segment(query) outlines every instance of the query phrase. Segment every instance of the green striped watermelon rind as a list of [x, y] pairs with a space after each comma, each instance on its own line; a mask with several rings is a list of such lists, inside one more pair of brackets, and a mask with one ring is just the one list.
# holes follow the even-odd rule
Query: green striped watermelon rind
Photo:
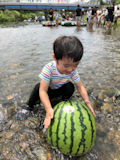
[[47, 131], [47, 135], [49, 143], [54, 147], [63, 153], [63, 154], [75, 156], [80, 156], [85, 154], [90, 151], [90, 150], [93, 146], [96, 138], [96, 132], [95, 119], [88, 107], [83, 103], [82, 103], [78, 101], [72, 100], [70, 101], [63, 101], [58, 104], [54, 107], [54, 119], [52, 119], [51, 124], [48, 128]]

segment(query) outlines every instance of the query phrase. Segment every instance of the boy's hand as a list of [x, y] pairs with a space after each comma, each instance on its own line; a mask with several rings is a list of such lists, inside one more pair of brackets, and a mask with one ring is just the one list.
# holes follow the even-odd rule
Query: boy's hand
[[54, 110], [51, 108], [47, 110], [45, 119], [43, 125], [44, 123], [44, 128], [46, 128], [47, 129], [50, 124], [52, 117], [53, 119], [54, 114]]

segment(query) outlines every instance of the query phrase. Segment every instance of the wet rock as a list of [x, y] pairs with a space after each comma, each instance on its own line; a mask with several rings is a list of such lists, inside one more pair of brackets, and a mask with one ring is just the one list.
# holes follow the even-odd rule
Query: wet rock
[[18, 139], [21, 143], [21, 141], [25, 141], [27, 139], [27, 135], [25, 134], [21, 134], [23, 135], [19, 135]]
[[11, 131], [9, 132], [7, 132], [5, 136], [5, 139], [11, 139], [15, 133], [16, 132]]
[[114, 96], [116, 92], [116, 89], [109, 89], [107, 90], [106, 91], [106, 95], [110, 98]]
[[12, 123], [10, 127], [10, 129], [11, 129], [17, 132], [17, 130], [18, 132], [21, 128], [18, 123], [17, 121], [13, 123]]
[[47, 155], [47, 160], [52, 160], [52, 156], [51, 153], [48, 152]]
[[29, 126], [31, 128], [36, 128], [36, 127], [38, 123], [38, 118], [36, 117], [31, 117], [27, 119], [24, 124], [26, 125], [24, 126]]
[[4, 115], [2, 111], [0, 111], [0, 124], [4, 119]]
[[46, 155], [46, 151], [41, 147], [38, 147], [34, 149], [33, 152], [36, 156], [37, 156], [38, 160], [48, 160]]
[[120, 131], [120, 123], [118, 123], [118, 131]]
[[19, 160], [15, 157], [18, 157], [12, 152], [13, 146], [10, 144], [4, 144], [2, 148], [2, 152], [3, 160]]
[[9, 100], [13, 99], [14, 97], [14, 95], [8, 95], [6, 98]]
[[120, 117], [115, 117], [114, 122], [118, 123], [119, 121], [120, 123]]
[[112, 131], [109, 131], [108, 136], [109, 139], [111, 139], [115, 138], [115, 135], [114, 130], [110, 130]]
[[104, 129], [102, 125], [103, 124], [98, 124], [97, 123], [96, 128], [102, 132], [104, 131]]
[[[15, 132], [11, 131], [5, 133], [4, 131], [0, 136], [0, 142], [5, 142], [10, 139], [14, 136]], [[3, 133], [4, 133], [4, 134], [3, 135]]]
[[7, 109], [2, 106], [2, 104], [0, 104], [0, 123], [2, 123], [7, 117]]
[[116, 90], [115, 96], [116, 98], [120, 98], [120, 90], [118, 90], [117, 92]]
[[110, 102], [109, 103], [111, 102], [111, 104], [113, 100], [113, 96], [112, 98], [107, 97], [103, 100], [106, 102]]
[[17, 75], [12, 75], [11, 74], [10, 79], [15, 79], [19, 76]]
[[26, 150], [29, 146], [27, 143], [23, 142], [20, 143], [21, 149], [22, 152]]
[[107, 103], [104, 103], [104, 104], [101, 108], [103, 111], [112, 112], [112, 105]]
[[7, 113], [8, 117], [10, 117], [14, 115], [15, 113], [15, 106], [10, 106], [9, 108], [8, 106]]
[[100, 100], [104, 100], [106, 96], [105, 94], [105, 90], [103, 90], [99, 93], [98, 98]]

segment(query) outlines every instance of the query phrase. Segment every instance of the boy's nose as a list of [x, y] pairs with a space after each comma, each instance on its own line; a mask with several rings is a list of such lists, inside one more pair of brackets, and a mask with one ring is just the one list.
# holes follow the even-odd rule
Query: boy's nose
[[73, 67], [69, 67], [67, 71], [70, 72], [72, 72], [74, 70]]

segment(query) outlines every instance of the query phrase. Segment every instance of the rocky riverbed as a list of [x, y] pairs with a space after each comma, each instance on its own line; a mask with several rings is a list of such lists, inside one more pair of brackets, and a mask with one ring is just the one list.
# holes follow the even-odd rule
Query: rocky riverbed
[[[120, 61], [119, 34], [113, 33], [112, 30], [110, 35], [102, 29], [97, 29], [93, 32], [89, 32], [86, 28], [82, 28], [78, 33], [74, 27], [68, 28], [64, 28], [60, 27], [56, 28], [44, 28], [41, 26], [36, 24], [32, 24], [27, 26], [0, 28], [0, 60], [1, 58], [0, 67], [0, 138], [0, 160], [72, 160], [120, 160]], [[94, 109], [96, 114], [96, 121], [97, 135], [95, 145], [89, 153], [81, 157], [72, 157], [63, 155], [50, 146], [47, 140], [46, 134], [42, 132], [45, 113], [44, 107], [40, 104], [36, 105], [34, 110], [26, 120], [22, 121], [18, 121], [16, 118], [16, 114], [20, 109], [21, 104], [26, 102], [33, 87], [39, 80], [38, 75], [43, 65], [52, 59], [52, 43], [58, 36], [62, 34], [79, 36], [84, 46], [84, 57], [78, 69], [79, 70], [81, 79], [86, 87]], [[82, 101], [82, 100], [76, 92], [72, 98]]]

